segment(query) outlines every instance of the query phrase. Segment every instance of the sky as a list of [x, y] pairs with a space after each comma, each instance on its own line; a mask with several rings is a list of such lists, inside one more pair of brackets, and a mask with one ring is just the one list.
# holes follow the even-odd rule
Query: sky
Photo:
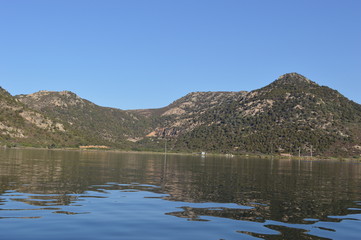
[[12, 0], [0, 0], [0, 85], [13, 95], [34, 93], [41, 90], [58, 91], [68, 90], [101, 106], [129, 109], [156, 108], [163, 107], [191, 92], [204, 91], [251, 91], [267, 85], [284, 73], [297, 72], [322, 85], [329, 86], [357, 103], [361, 103], [361, 1], [356, 0], [198, 0]]

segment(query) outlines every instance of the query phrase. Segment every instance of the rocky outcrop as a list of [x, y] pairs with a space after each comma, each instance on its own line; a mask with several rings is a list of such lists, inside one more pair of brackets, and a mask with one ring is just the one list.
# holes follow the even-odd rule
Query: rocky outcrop
[[[102, 145], [120, 147], [143, 147], [149, 150], [159, 147], [165, 137], [169, 142], [169, 148], [176, 150], [229, 152], [286, 153], [292, 154], [313, 149], [314, 154], [341, 155], [361, 155], [361, 105], [350, 101], [335, 90], [321, 86], [296, 72], [283, 75], [267, 86], [250, 92], [193, 92], [175, 101], [166, 107], [157, 109], [123, 110], [98, 106], [68, 91], [57, 92], [43, 91], [32, 94], [13, 97], [0, 87], [0, 105], [1, 113], [0, 136], [10, 139], [17, 139], [53, 133], [52, 139], [63, 139], [70, 130], [73, 134], [73, 142], [84, 145]], [[63, 142], [69, 143], [70, 138]]]
[[46, 142], [50, 142], [52, 138], [57, 138], [59, 133], [62, 132], [66, 135], [66, 128], [62, 123], [53, 119], [52, 118], [37, 111], [29, 108], [23, 104], [16, 98], [12, 96], [7, 91], [0, 87], [0, 142], [16, 142], [39, 143], [46, 144]]

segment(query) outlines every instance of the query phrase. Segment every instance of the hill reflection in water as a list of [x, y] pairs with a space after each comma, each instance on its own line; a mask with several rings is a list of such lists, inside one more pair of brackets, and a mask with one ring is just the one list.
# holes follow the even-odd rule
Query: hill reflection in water
[[[118, 221], [128, 220], [140, 224], [143, 218], [153, 222], [152, 230], [157, 228], [156, 222], [170, 224], [177, 217], [180, 221], [193, 222], [192, 228], [195, 237], [197, 231], [206, 228], [208, 233], [216, 226], [224, 226], [223, 233], [218, 229], [219, 238], [234, 239], [236, 235], [268, 239], [314, 239], [352, 237], [357, 235], [356, 225], [360, 226], [361, 164], [353, 162], [323, 161], [305, 161], [249, 159], [214, 157], [184, 156], [148, 154], [78, 151], [20, 150], [2, 150], [0, 154], [0, 218], [7, 219], [14, 218], [20, 221], [34, 221], [28, 219], [55, 219], [62, 222], [61, 216], [79, 216], [76, 222], [104, 217], [108, 218], [113, 216]], [[177, 221], [169, 228], [173, 229], [184, 224]], [[167, 239], [178, 239], [174, 236], [181, 232], [166, 232], [174, 237]], [[205, 239], [210, 239], [203, 231], [196, 239], [203, 235]], [[26, 223], [18, 222], [19, 226]], [[348, 232], [341, 231], [348, 228]]]

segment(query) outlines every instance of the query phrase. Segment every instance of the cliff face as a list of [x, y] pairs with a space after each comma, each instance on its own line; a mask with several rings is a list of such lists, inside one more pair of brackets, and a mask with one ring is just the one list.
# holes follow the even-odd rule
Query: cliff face
[[13, 97], [3, 89], [0, 89], [2, 115], [5, 120], [1, 121], [0, 128], [8, 139], [17, 141], [29, 135], [25, 127], [30, 124], [32, 128], [55, 134], [59, 140], [67, 136], [72, 136], [72, 140], [67, 140], [69, 145], [99, 144], [123, 148], [132, 148], [152, 150], [162, 148], [165, 138], [169, 143], [169, 149], [184, 151], [206, 151], [239, 153], [247, 152], [297, 154], [308, 154], [312, 148], [314, 154], [355, 156], [361, 154], [361, 105], [350, 101], [335, 90], [318, 84], [297, 73], [284, 74], [266, 87], [249, 92], [195, 92], [182, 97], [166, 107], [157, 109], [132, 110], [128, 111], [98, 106], [68, 91], [58, 92], [43, 91], [32, 94]]

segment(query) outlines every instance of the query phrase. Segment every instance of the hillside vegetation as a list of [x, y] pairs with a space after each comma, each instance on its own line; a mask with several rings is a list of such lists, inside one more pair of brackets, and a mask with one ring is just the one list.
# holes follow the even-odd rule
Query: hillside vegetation
[[71, 129], [84, 139], [77, 145], [96, 144], [106, 144], [118, 147], [128, 147], [132, 145], [131, 143], [135, 142], [144, 136], [144, 133], [152, 129], [151, 120], [141, 115], [130, 112], [112, 108], [102, 107], [81, 98], [72, 92], [66, 91], [59, 92], [42, 91], [28, 95], [18, 95], [17, 99], [28, 106], [56, 119], [63, 122], [67, 128]]
[[73, 132], [68, 130], [62, 123], [52, 118], [26, 106], [19, 101], [2, 88], [0, 88], [0, 144], [4, 146], [15, 146], [21, 143], [22, 145], [29, 146], [55, 146], [55, 144], [60, 145], [71, 145], [78, 141], [78, 137]]
[[104, 145], [124, 149], [161, 151], [166, 141], [171, 151], [234, 153], [247, 153], [311, 155], [338, 156], [361, 156], [361, 105], [347, 99], [335, 90], [318, 84], [297, 73], [289, 73], [282, 76], [267, 86], [250, 92], [193, 92], [161, 109], [122, 110], [98, 106], [68, 91], [56, 92], [43, 91], [27, 95], [12, 96], [2, 88], [0, 92], [0, 140], [5, 143], [32, 144], [56, 146]]
[[361, 127], [361, 106], [347, 99], [336, 91], [326, 87], [320, 86], [298, 74], [285, 74], [273, 83], [261, 89], [250, 92], [234, 101], [228, 102], [203, 114], [199, 119], [203, 124], [177, 139], [174, 146], [179, 149], [186, 148], [194, 149], [217, 150], [227, 152], [246, 152], [308, 154], [312, 151], [319, 154], [334, 155], [352, 155], [359, 154], [360, 144], [359, 134]]

